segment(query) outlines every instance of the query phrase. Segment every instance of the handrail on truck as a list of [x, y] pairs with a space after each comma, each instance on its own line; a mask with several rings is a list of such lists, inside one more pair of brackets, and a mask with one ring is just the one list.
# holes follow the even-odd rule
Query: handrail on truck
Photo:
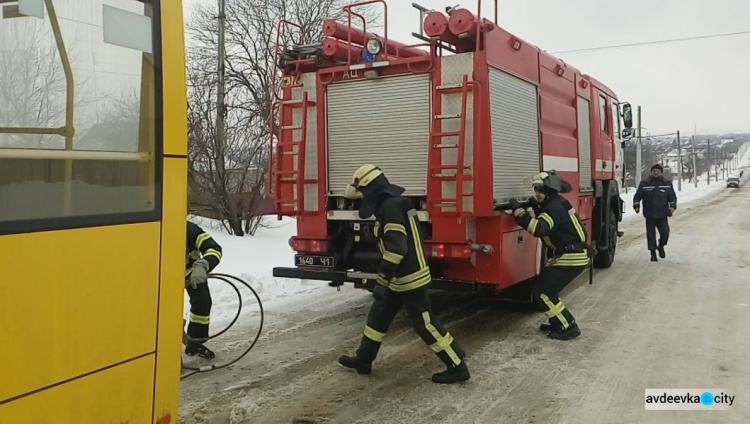
[[267, 195], [272, 197], [275, 196], [275, 188], [272, 182], [273, 177], [274, 155], [274, 147], [273, 140], [274, 142], [275, 118], [275, 111], [279, 105], [279, 101], [274, 101], [271, 106], [269, 118], [269, 162], [267, 182], [266, 187], [266, 191]]
[[[352, 44], [351, 35], [352, 28], [351, 23], [351, 18], [353, 14], [359, 16], [364, 20], [363, 16], [354, 13], [351, 9], [357, 7], [378, 3], [382, 3], [384, 8], [384, 37], [382, 50], [381, 54], [384, 59], [388, 56], [387, 50], [388, 36], [388, 8], [385, 0], [370, 0], [362, 2], [351, 4], [343, 7], [343, 9], [348, 15], [348, 31], [349, 29], [348, 41], [350, 45]], [[348, 64], [351, 65], [351, 51], [348, 54]], [[363, 27], [363, 31], [366, 32]]]
[[422, 43], [400, 47], [397, 50], [396, 58], [399, 59], [400, 57], [400, 51], [403, 49], [418, 47], [430, 47], [429, 64], [428, 69], [424, 70], [415, 71], [412, 67], [413, 62], [407, 62], [407, 68], [410, 73], [416, 74], [423, 73], [427, 73], [431, 72], [434, 68], [434, 59], [436, 55], [436, 44], [431, 42], [432, 43]]
[[[477, 24], [476, 47], [476, 51], [479, 51], [482, 47], [482, 42], [481, 38], [482, 26], [483, 26], [481, 12], [482, 0], [478, 0], [477, 17]], [[495, 7], [495, 11], [494, 22], [497, 27], [498, 15], [498, 0], [494, 0]]]
[[[348, 23], [349, 27], [348, 38], [348, 45], [352, 47], [351, 32], [351, 16], [353, 15], [360, 18], [362, 21], [363, 29], [363, 33], [367, 34], [366, 27], [367, 27], [366, 22], [366, 18], [362, 15], [352, 11], [348, 10]], [[352, 64], [351, 49], [348, 49], [347, 54], [347, 64], [350, 65]], [[348, 9], [346, 7], [345, 6], [344, 10]]]
[[284, 19], [279, 21], [277, 25], [277, 30], [276, 45], [274, 55], [274, 65], [271, 84], [272, 84], [272, 91], [277, 101], [281, 101], [281, 98], [277, 92], [276, 81], [276, 77], [278, 70], [278, 66], [279, 46], [281, 39], [282, 29], [282, 25], [290, 25], [295, 27], [300, 30], [300, 39], [299, 44], [304, 44], [305, 35], [304, 32], [305, 31], [304, 27], [298, 24]]

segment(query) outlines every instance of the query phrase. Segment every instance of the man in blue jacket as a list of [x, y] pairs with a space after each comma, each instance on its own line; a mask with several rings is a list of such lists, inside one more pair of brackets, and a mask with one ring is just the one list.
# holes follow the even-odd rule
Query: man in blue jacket
[[[657, 249], [661, 258], [665, 258], [664, 246], [666, 246], [669, 236], [669, 230], [668, 217], [671, 217], [675, 210], [677, 201], [672, 182], [663, 176], [663, 166], [656, 164], [651, 167], [651, 175], [640, 183], [633, 200], [633, 206], [636, 213], [640, 213], [640, 203], [643, 199], [643, 214], [646, 220], [648, 248], [651, 253], [651, 261], [658, 261], [656, 254]], [[660, 236], [658, 246], [656, 240], [656, 228]]]

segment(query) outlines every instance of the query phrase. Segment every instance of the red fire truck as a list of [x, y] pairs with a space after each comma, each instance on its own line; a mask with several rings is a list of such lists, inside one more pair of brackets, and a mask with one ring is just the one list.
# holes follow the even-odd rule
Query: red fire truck
[[[509, 211], [509, 198], [527, 202], [534, 191], [524, 178], [543, 170], [554, 170], [574, 187], [565, 195], [580, 215], [591, 243], [596, 244], [595, 266], [605, 268], [613, 264], [624, 204], [618, 194], [623, 181], [622, 139], [633, 135], [631, 105], [619, 102], [615, 93], [601, 82], [510, 33], [466, 9], [447, 8], [445, 13], [418, 7], [424, 27], [415, 36], [425, 43], [406, 45], [387, 38], [387, 5], [381, 0], [347, 6], [347, 22], [324, 21], [324, 42], [277, 49], [276, 61], [283, 73], [283, 85], [277, 90], [272, 125], [270, 187], [277, 215], [296, 217], [298, 234], [289, 241], [295, 253], [295, 267], [275, 268], [273, 276], [317, 280], [371, 287], [380, 257], [372, 231], [374, 220], [361, 220], [357, 214], [358, 204], [342, 196], [355, 170], [363, 164], [375, 164], [413, 200], [426, 235], [425, 246], [436, 289], [498, 293], [536, 276], [545, 262], [544, 244], [517, 225]], [[366, 20], [352, 9], [379, 2], [386, 8], [385, 37], [368, 32]], [[282, 29], [294, 24], [284, 21], [279, 24], [279, 37]]]

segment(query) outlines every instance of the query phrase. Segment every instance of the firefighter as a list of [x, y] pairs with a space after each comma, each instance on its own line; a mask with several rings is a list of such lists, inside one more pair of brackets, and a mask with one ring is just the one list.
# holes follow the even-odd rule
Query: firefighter
[[196, 355], [210, 359], [215, 357], [214, 353], [202, 343], [208, 340], [210, 313], [212, 302], [211, 295], [207, 284], [208, 274], [220, 263], [222, 256], [222, 248], [210, 235], [197, 225], [188, 220], [187, 227], [186, 262], [185, 286], [190, 299], [191, 306], [187, 334], [185, 353], [190, 356]]
[[549, 322], [541, 325], [540, 329], [548, 334], [549, 339], [568, 340], [579, 336], [581, 332], [573, 316], [559, 298], [559, 292], [588, 267], [590, 259], [586, 233], [580, 219], [570, 203], [559, 194], [571, 191], [571, 186], [552, 171], [547, 171], [534, 175], [531, 180], [535, 195], [531, 202], [536, 216], [531, 216], [516, 199], [511, 199], [510, 203], [517, 224], [536, 237], [540, 237], [547, 248], [548, 262], [534, 282], [533, 299], [539, 308], [545, 312]]
[[415, 330], [443, 362], [448, 369], [432, 376], [432, 381], [441, 384], [448, 384], [468, 380], [471, 376], [464, 360], [465, 354], [451, 335], [433, 314], [428, 289], [431, 283], [431, 274], [425, 256], [422, 233], [415, 209], [410, 200], [402, 195], [404, 189], [390, 183], [383, 172], [375, 165], [363, 165], [354, 173], [352, 182], [347, 188], [345, 197], [363, 200], [358, 214], [363, 220], [375, 215], [376, 220], [374, 232], [382, 255], [379, 266], [374, 298], [360, 344], [355, 356], [340, 356], [340, 365], [354, 369], [361, 374], [370, 374], [372, 363], [376, 357], [390, 325], [396, 315], [403, 306]]
[[[633, 199], [633, 207], [636, 213], [640, 213], [640, 203], [643, 199], [643, 214], [646, 220], [647, 236], [647, 246], [651, 254], [651, 261], [658, 261], [656, 254], [657, 249], [661, 258], [666, 256], [664, 248], [668, 242], [670, 230], [668, 220], [674, 213], [677, 201], [672, 182], [662, 175], [663, 169], [661, 165], [656, 164], [651, 167], [651, 175], [646, 179], [641, 181]], [[657, 227], [660, 235], [658, 246], [656, 240], [656, 231]]]

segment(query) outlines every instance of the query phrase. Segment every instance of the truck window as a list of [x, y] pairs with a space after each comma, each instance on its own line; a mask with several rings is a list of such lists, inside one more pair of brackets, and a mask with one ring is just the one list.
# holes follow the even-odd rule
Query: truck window
[[601, 131], [605, 133], [609, 133], [607, 110], [608, 111], [606, 98], [601, 94], [599, 98], [600, 108], [600, 113]]
[[613, 101], [612, 106], [612, 117], [614, 133], [616, 139], [620, 139], [621, 129], [621, 125], [620, 114], [618, 106]]

